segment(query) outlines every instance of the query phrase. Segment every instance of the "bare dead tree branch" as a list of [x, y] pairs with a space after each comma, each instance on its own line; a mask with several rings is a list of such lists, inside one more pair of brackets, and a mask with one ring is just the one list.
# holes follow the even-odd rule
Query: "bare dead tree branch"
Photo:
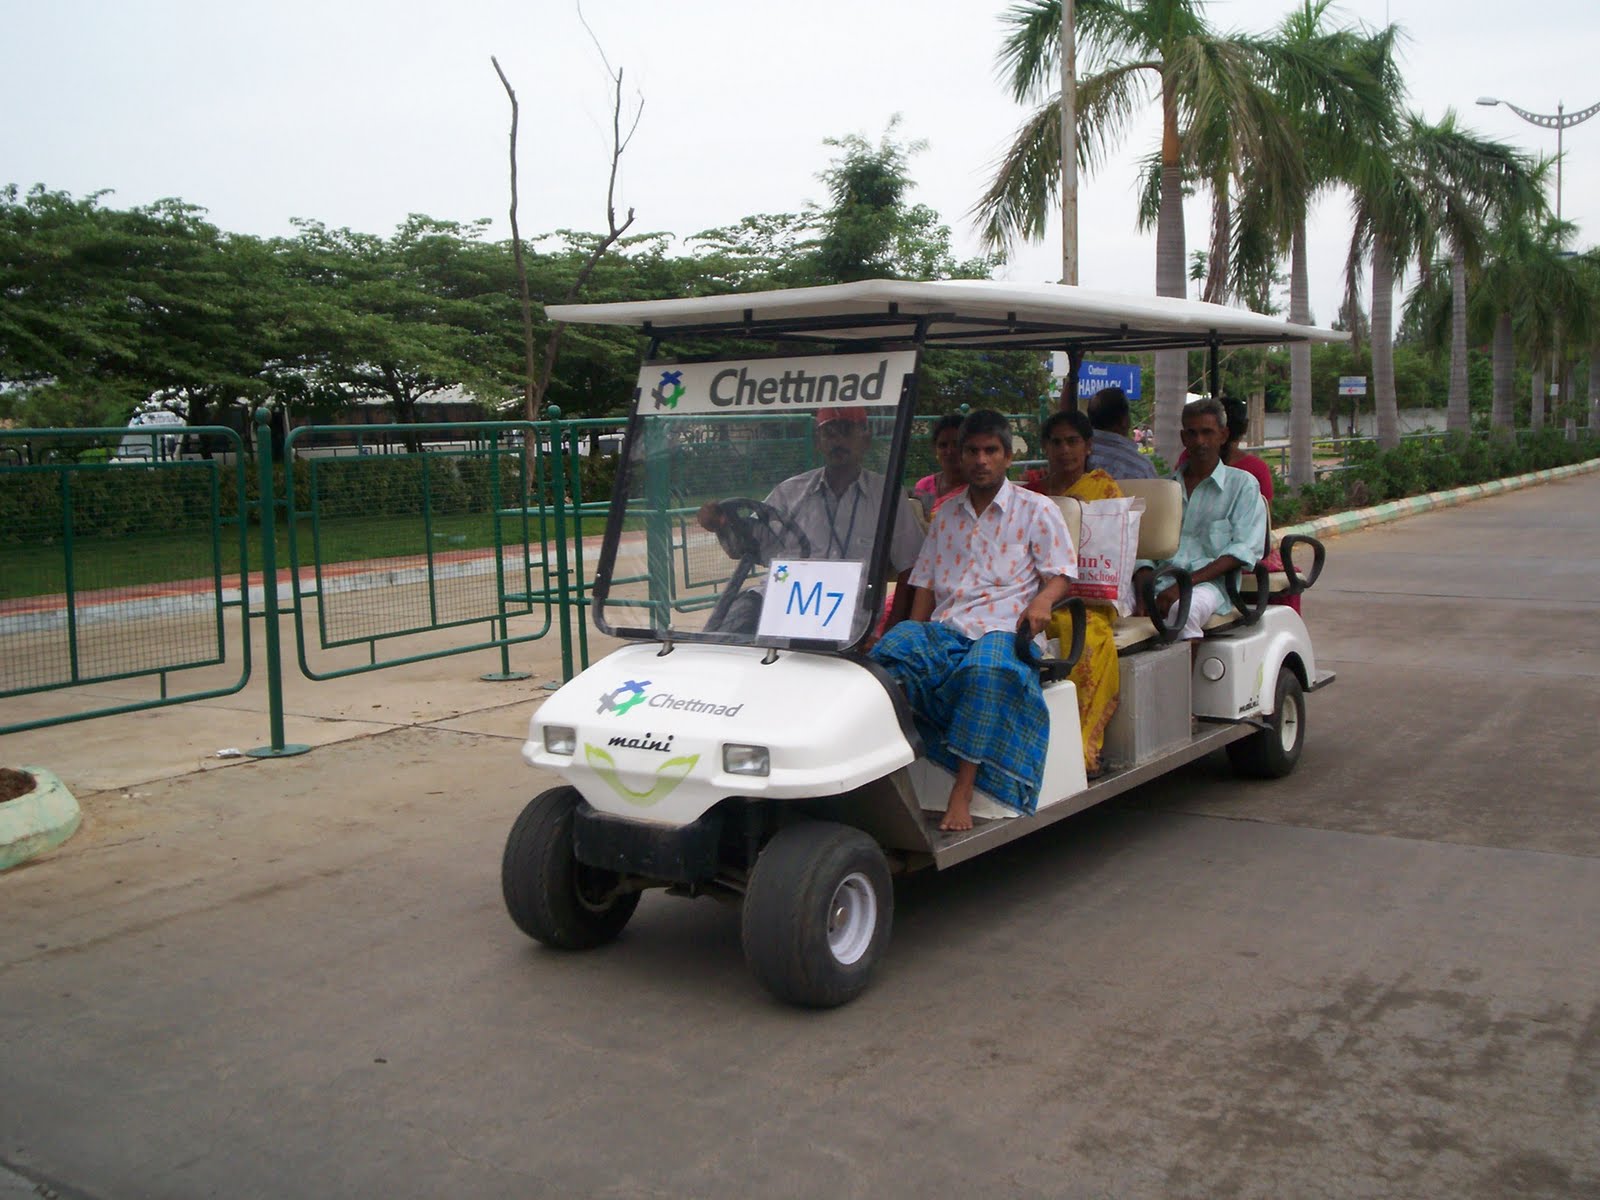
[[[575, 277], [564, 298], [568, 303], [576, 298], [606, 253], [635, 221], [635, 210], [630, 206], [625, 220], [618, 225], [615, 206], [615, 189], [621, 157], [637, 128], [642, 115], [643, 101], [642, 96], [626, 136], [621, 132], [623, 71], [619, 69], [612, 75], [614, 86], [613, 109], [613, 141], [607, 189], [607, 233], [592, 249]], [[564, 323], [558, 322], [553, 325], [546, 342], [542, 369], [535, 389], [534, 412], [541, 408], [551, 379], [560, 342], [564, 333]]]
[[590, 37], [606, 70], [608, 77], [615, 78], [618, 73], [612, 69], [603, 46], [587, 20], [582, 7], [582, 0], [575, 0], [575, 4], [578, 20]]
[[[545, 340], [542, 359], [536, 372], [532, 308], [518, 224], [517, 139], [519, 109], [514, 90], [496, 58], [490, 59], [511, 102], [512, 114], [510, 141], [511, 225], [514, 256], [522, 304], [527, 377], [524, 392], [524, 411], [526, 420], [537, 421], [542, 413], [565, 325], [556, 321]], [[622, 98], [623, 72], [619, 69], [613, 71], [600, 43], [584, 17], [580, 2], [577, 15], [592, 39], [613, 85], [612, 146], [606, 197], [607, 232], [586, 257], [563, 298], [567, 303], [576, 299], [608, 250], [619, 240], [635, 220], [635, 210], [629, 207], [625, 220], [618, 224], [614, 197], [621, 158], [638, 127], [643, 111], [642, 95], [625, 135], [622, 129]]]
[[509, 217], [515, 268], [519, 289], [525, 354], [524, 409], [526, 419], [534, 420], [536, 411], [535, 343], [531, 301], [518, 222], [518, 175], [517, 150], [519, 107], [515, 92], [496, 58], [491, 55], [491, 62], [509, 98], [512, 113], [509, 140], [510, 176], [510, 202]]

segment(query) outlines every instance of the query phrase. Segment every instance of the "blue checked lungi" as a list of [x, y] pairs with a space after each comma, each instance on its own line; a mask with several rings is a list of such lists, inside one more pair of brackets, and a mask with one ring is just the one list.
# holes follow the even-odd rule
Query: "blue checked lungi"
[[1049, 719], [1036, 671], [1017, 659], [1012, 633], [993, 632], [973, 641], [943, 624], [903, 621], [891, 628], [869, 653], [886, 668], [906, 692], [929, 759], [954, 773], [958, 758], [978, 764], [976, 787], [1008, 806], [1029, 814], [1035, 810], [1048, 745]]

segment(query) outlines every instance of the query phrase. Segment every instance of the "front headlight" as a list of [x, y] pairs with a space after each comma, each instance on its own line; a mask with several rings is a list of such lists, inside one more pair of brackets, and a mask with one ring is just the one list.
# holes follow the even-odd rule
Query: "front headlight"
[[551, 754], [569, 756], [575, 752], [576, 742], [576, 730], [572, 727], [557, 725], [545, 725], [543, 729], [543, 740], [546, 751]]
[[723, 745], [723, 768], [726, 773], [750, 776], [769, 776], [770, 756], [768, 748], [761, 746], [729, 743]]

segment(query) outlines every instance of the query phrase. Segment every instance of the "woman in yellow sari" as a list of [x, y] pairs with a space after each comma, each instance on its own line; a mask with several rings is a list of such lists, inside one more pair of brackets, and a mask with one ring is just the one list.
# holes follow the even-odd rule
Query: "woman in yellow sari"
[[[1070, 677], [1076, 686], [1086, 770], [1091, 779], [1103, 774], [1102, 751], [1106, 728], [1118, 704], [1120, 678], [1113, 630], [1114, 610], [1102, 603], [1088, 603], [1084, 650]], [[1048, 496], [1068, 496], [1084, 502], [1119, 498], [1124, 494], [1106, 471], [1086, 471], [1093, 430], [1088, 418], [1081, 413], [1057, 412], [1044, 423], [1042, 434], [1048, 469], [1027, 480], [1030, 489]], [[1064, 611], [1055, 616], [1049, 633], [1066, 645], [1071, 641], [1070, 619]]]

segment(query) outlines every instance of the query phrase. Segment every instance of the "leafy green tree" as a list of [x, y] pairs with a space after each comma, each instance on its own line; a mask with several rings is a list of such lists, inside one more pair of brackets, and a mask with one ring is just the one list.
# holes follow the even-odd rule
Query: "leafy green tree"
[[1592, 247], [1577, 258], [1575, 264], [1578, 282], [1584, 296], [1584, 319], [1575, 326], [1575, 344], [1583, 346], [1587, 357], [1587, 380], [1586, 393], [1587, 405], [1586, 426], [1591, 435], [1600, 434], [1600, 250]]
[[1442, 239], [1448, 252], [1450, 285], [1450, 377], [1448, 430], [1465, 433], [1470, 430], [1467, 378], [1468, 321], [1468, 273], [1479, 270], [1488, 243], [1489, 219], [1493, 214], [1534, 212], [1541, 199], [1541, 172], [1528, 157], [1507, 144], [1483, 138], [1459, 126], [1452, 111], [1435, 125], [1413, 120], [1404, 148], [1413, 159], [1433, 238]]
[[45, 407], [37, 417], [121, 423], [137, 404], [158, 393], [184, 398], [194, 419], [223, 398], [262, 397], [270, 391], [272, 369], [283, 353], [281, 334], [290, 308], [281, 276], [258, 239], [225, 234], [203, 219], [202, 210], [173, 199], [126, 211], [101, 207], [101, 193], [81, 199], [35, 187], [23, 198], [12, 186], [0, 191], [0, 377], [25, 398], [36, 393]]
[[[1244, 286], [1263, 260], [1289, 255], [1289, 321], [1299, 324], [1311, 324], [1306, 229], [1307, 212], [1315, 198], [1348, 178], [1368, 146], [1389, 141], [1397, 121], [1401, 85], [1393, 51], [1399, 32], [1392, 26], [1373, 34], [1328, 27], [1329, 0], [1305, 0], [1285, 17], [1274, 34], [1268, 84], [1283, 112], [1304, 166], [1301, 172], [1289, 172], [1266, 160], [1246, 164], [1236, 238], [1239, 247], [1236, 269]], [[1303, 344], [1290, 347], [1290, 481], [1303, 484], [1313, 480], [1311, 348]]]
[[[1266, 47], [1257, 39], [1216, 33], [1205, 23], [1197, 0], [1077, 0], [1076, 24], [1090, 71], [1079, 84], [1080, 159], [1090, 169], [1104, 157], [1154, 87], [1162, 112], [1161, 162], [1155, 285], [1158, 295], [1182, 297], [1186, 290], [1186, 260], [1182, 214], [1185, 131], [1231, 130], [1230, 145], [1246, 157], [1260, 157], [1258, 146], [1278, 132], [1264, 116], [1262, 91], [1256, 83]], [[1061, 0], [1021, 0], [1005, 14], [1011, 28], [999, 57], [1016, 99], [1039, 104], [1017, 135], [976, 210], [990, 243], [1001, 247], [1017, 236], [1041, 237], [1055, 201], [1061, 155], [1059, 94], [1052, 90], [1059, 79]], [[1186, 389], [1186, 358], [1181, 350], [1156, 355], [1156, 435], [1162, 454], [1176, 458], [1179, 417]]]
[[695, 284], [703, 294], [799, 286], [817, 246], [816, 231], [817, 213], [814, 209], [799, 213], [759, 214], [747, 216], [732, 225], [704, 230], [686, 239], [686, 244], [694, 250]]
[[[635, 385], [642, 342], [635, 330], [578, 324], [566, 327], [544, 399], [559, 406], [565, 418], [618, 415], [626, 409]], [[583, 287], [584, 300], [595, 303], [696, 294], [704, 289], [694, 259], [667, 255], [667, 235], [647, 234], [619, 238], [596, 260]], [[529, 257], [530, 290], [540, 306], [556, 302], [570, 294], [572, 282], [589, 261], [599, 238], [595, 235], [564, 231], [546, 240], [553, 243], [549, 249]], [[552, 325], [542, 316], [536, 326], [536, 338], [548, 338]]]
[[1491, 428], [1508, 431], [1515, 425], [1514, 380], [1519, 349], [1532, 361], [1529, 422], [1533, 428], [1543, 427], [1544, 362], [1558, 342], [1558, 327], [1565, 313], [1582, 320], [1589, 308], [1579, 264], [1564, 249], [1572, 227], [1552, 222], [1536, 223], [1537, 210], [1508, 215], [1491, 234], [1474, 294], [1479, 328], [1490, 324], [1493, 349], [1494, 375]]
[[277, 247], [308, 308], [300, 398], [314, 407], [325, 408], [349, 401], [378, 398], [390, 405], [398, 423], [416, 423], [418, 402], [461, 383], [496, 396], [520, 370], [515, 287], [505, 249], [486, 245], [480, 239], [486, 220], [467, 225], [413, 215], [389, 238], [328, 227], [317, 221], [298, 221], [299, 237]]
[[1484, 238], [1484, 208], [1513, 206], [1531, 193], [1531, 166], [1507, 146], [1483, 139], [1461, 128], [1449, 111], [1441, 122], [1432, 125], [1413, 113], [1407, 117], [1399, 137], [1391, 144], [1374, 146], [1362, 157], [1352, 177], [1356, 195], [1356, 223], [1346, 275], [1352, 292], [1359, 287], [1359, 259], [1370, 254], [1372, 269], [1372, 334], [1375, 401], [1380, 445], [1391, 449], [1399, 440], [1393, 360], [1393, 287], [1410, 260], [1430, 263], [1441, 238], [1451, 246], [1452, 258], [1460, 257], [1461, 325], [1452, 338], [1455, 368], [1460, 374], [1457, 427], [1465, 417], [1465, 274], [1467, 259], [1477, 255]]

